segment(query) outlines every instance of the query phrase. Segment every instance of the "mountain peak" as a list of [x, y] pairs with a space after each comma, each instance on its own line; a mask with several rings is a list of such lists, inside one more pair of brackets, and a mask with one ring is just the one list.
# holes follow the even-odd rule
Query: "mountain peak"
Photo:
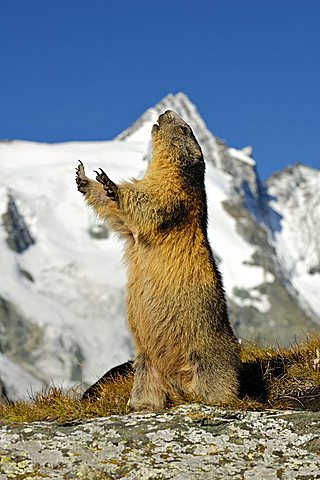
[[148, 146], [150, 142], [150, 133], [153, 125], [160, 114], [169, 109], [174, 111], [180, 115], [191, 127], [201, 146], [206, 160], [212, 163], [216, 166], [220, 166], [221, 161], [220, 151], [226, 149], [226, 147], [223, 142], [218, 140], [209, 130], [194, 104], [190, 100], [187, 95], [182, 92], [174, 94], [170, 93], [161, 100], [154, 106], [146, 110], [132, 125], [117, 136], [116, 140], [136, 142], [145, 142]]
[[318, 177], [320, 173], [320, 170], [310, 166], [300, 163], [296, 163], [292, 165], [289, 165], [281, 170], [275, 172], [267, 179], [266, 184], [270, 185], [276, 182], [285, 177], [296, 177], [298, 176], [306, 179], [310, 177], [308, 176], [314, 177]]
[[[179, 92], [175, 94], [169, 93], [154, 106], [149, 108], [128, 128], [121, 133], [116, 138], [117, 140], [144, 141], [149, 137], [152, 125], [157, 119], [158, 116], [166, 110], [173, 110], [181, 116], [186, 122], [194, 124], [196, 123], [200, 128], [206, 128], [206, 126], [195, 106], [183, 92]], [[148, 127], [147, 138], [145, 137], [146, 127]]]

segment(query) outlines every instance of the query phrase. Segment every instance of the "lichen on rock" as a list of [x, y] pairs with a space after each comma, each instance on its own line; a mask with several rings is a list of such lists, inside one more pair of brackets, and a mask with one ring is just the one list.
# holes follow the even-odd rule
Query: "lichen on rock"
[[196, 404], [179, 407], [165, 413], [153, 414], [144, 413], [107, 417], [61, 424], [43, 422], [0, 427], [0, 479], [56, 478], [96, 480], [103, 479], [209, 479], [306, 479], [320, 478], [320, 429], [317, 413], [302, 411], [267, 411], [263, 412], [243, 411], [231, 411]]

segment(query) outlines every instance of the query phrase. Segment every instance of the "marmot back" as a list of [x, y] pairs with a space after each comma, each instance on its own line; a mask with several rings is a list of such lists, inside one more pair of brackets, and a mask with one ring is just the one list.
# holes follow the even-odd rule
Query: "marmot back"
[[238, 390], [239, 356], [239, 346], [228, 320], [226, 302], [220, 275], [217, 269], [207, 237], [207, 206], [204, 180], [205, 165], [201, 149], [189, 125], [174, 112], [168, 111], [161, 115], [152, 130], [153, 155], [144, 178], [115, 185], [103, 171], [97, 174], [97, 182], [87, 179], [82, 163], [77, 170], [78, 188], [101, 217], [126, 240], [125, 256], [128, 267], [127, 308], [128, 322], [136, 345], [135, 373], [131, 402], [132, 409], [160, 410], [171, 399], [195, 398], [210, 403], [229, 403], [236, 399]]

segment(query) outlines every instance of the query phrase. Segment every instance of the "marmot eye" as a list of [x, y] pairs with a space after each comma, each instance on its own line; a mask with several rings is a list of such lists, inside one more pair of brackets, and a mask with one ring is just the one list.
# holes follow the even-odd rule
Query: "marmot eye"
[[189, 133], [188, 132], [188, 127], [186, 126], [180, 126], [181, 131], [185, 134]]

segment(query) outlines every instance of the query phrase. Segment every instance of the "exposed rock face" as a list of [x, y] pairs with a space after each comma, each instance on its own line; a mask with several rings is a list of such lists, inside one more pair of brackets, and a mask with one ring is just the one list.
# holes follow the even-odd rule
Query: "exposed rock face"
[[[259, 266], [264, 269], [266, 281], [262, 283], [252, 290], [238, 288], [234, 288], [232, 298], [228, 297], [229, 314], [237, 334], [241, 338], [253, 338], [259, 343], [287, 345], [290, 341], [291, 332], [295, 332], [296, 340], [304, 339], [307, 332], [317, 331], [317, 327], [309, 314], [297, 300], [297, 296], [289, 276], [285, 275], [279, 265], [276, 250], [271, 239], [270, 226], [265, 225], [270, 217], [270, 209], [268, 214], [262, 214], [267, 205], [260, 200], [260, 205], [253, 210], [256, 216], [263, 219], [263, 223], [259, 223], [255, 217], [245, 206], [245, 200], [235, 196], [223, 205], [226, 211], [235, 219], [237, 231], [247, 242], [255, 247], [255, 251], [250, 260], [251, 266]], [[268, 304], [267, 310], [255, 306], [255, 299], [264, 299]], [[267, 281], [269, 275], [273, 276], [273, 281]]]
[[[80, 347], [73, 340], [68, 331], [54, 333], [23, 316], [10, 301], [6, 300], [0, 296], [0, 385], [2, 381], [5, 394], [9, 399], [14, 400], [22, 396], [27, 397], [33, 392], [38, 391], [41, 387], [41, 383], [46, 384], [48, 380], [44, 369], [39, 368], [40, 363], [51, 364], [53, 368], [65, 368], [67, 376], [71, 381], [80, 383], [82, 379], [82, 367], [83, 357]], [[49, 351], [45, 348], [49, 342], [45, 339], [49, 334], [57, 347], [54, 351]], [[19, 371], [11, 370], [14, 364]]]
[[2, 215], [4, 228], [7, 232], [7, 242], [10, 248], [18, 253], [22, 253], [35, 243], [35, 241], [27, 225], [23, 216], [20, 212], [18, 208], [14, 197], [9, 192], [8, 197], [7, 211]]
[[11, 302], [7, 301], [0, 296], [0, 324], [1, 328], [0, 335], [0, 351], [6, 355], [12, 360], [18, 363], [23, 367], [32, 365], [32, 356], [42, 342], [43, 332], [41, 328], [37, 325], [28, 320], [19, 314], [15, 307]]
[[0, 480], [19, 478], [75, 478], [87, 480], [114, 479], [199, 479], [272, 480], [313, 479], [320, 478], [320, 430], [317, 413], [305, 412], [242, 412], [226, 411], [204, 406], [184, 406], [164, 414], [134, 414], [61, 424], [49, 423], [22, 424], [11, 427], [3, 425], [0, 429], [1, 460], [0, 469]]
[[303, 165], [297, 164], [273, 175], [266, 181], [271, 200], [271, 208], [281, 216], [281, 229], [275, 230], [275, 245], [277, 258], [284, 276], [290, 279], [294, 290], [299, 293], [300, 302], [306, 312], [315, 317], [320, 317], [320, 297], [319, 292], [320, 270], [320, 237], [319, 233], [320, 217], [320, 170]]

